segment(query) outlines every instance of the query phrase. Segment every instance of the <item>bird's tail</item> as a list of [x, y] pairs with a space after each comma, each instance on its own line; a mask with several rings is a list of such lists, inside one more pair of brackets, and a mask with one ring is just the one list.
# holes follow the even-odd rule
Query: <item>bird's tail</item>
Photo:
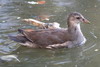
[[12, 40], [16, 42], [24, 43], [29, 40], [25, 37], [23, 36], [13, 36], [9, 35], [8, 37]]

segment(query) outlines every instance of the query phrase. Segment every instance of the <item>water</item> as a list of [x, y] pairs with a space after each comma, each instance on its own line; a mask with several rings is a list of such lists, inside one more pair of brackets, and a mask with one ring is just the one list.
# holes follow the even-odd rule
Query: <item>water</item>
[[[3, 67], [41, 67], [100, 67], [100, 59], [99, 61], [100, 53], [100, 33], [99, 34], [100, 28], [100, 22], [99, 24], [100, 18], [100, 0], [90, 0], [92, 1], [86, 0], [45, 0], [46, 2], [46, 4], [39, 5], [32, 5], [27, 3], [29, 0], [0, 0], [0, 55], [10, 55], [12, 54], [17, 55], [20, 62], [8, 62], [0, 63], [0, 66]], [[27, 24], [27, 23], [21, 21], [21, 19], [28, 18], [34, 18], [35, 16], [44, 15], [53, 15], [55, 16], [51, 17], [49, 22], [58, 22], [62, 25], [60, 26], [66, 28], [66, 15], [74, 11], [76, 11], [81, 13], [92, 23], [90, 24], [81, 24], [82, 30], [84, 34], [87, 39], [87, 42], [83, 46], [70, 49], [58, 49], [54, 50], [40, 49], [32, 49], [21, 46], [19, 44], [8, 39], [7, 35], [17, 34], [17, 29], [22, 28], [36, 28], [32, 26]], [[43, 22], [47, 22], [49, 21], [45, 21]], [[34, 0], [34, 1], [38, 1], [36, 0]], [[31, 2], [32, 0], [30, 0]]]

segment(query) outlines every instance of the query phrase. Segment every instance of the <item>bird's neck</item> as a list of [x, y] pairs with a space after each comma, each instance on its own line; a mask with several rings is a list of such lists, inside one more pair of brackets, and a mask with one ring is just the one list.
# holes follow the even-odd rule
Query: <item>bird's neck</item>
[[82, 43], [86, 41], [86, 40], [82, 32], [80, 27], [80, 23], [76, 24], [70, 24], [68, 27], [68, 31], [73, 38], [77, 45], [79, 43], [80, 44], [84, 44]]
[[68, 32], [69, 32], [73, 34], [77, 33], [75, 32], [83, 33], [81, 31], [80, 24], [81, 23], [77, 24], [72, 24], [68, 25]]

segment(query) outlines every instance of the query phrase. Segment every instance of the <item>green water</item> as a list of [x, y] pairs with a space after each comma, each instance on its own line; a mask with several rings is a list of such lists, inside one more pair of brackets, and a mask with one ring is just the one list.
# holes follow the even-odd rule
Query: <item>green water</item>
[[[100, 46], [100, 25], [100, 0], [62, 0], [45, 0], [46, 2], [46, 4], [39, 5], [32, 5], [27, 3], [29, 0], [0, 0], [0, 55], [13, 55], [11, 54], [17, 55], [20, 62], [14, 62], [0, 63], [0, 67], [100, 67]], [[40, 49], [31, 49], [26, 47], [20, 46], [21, 45], [8, 39], [7, 35], [13, 35], [17, 34], [17, 29], [22, 28], [36, 28], [26, 23], [21, 21], [21, 19], [28, 18], [34, 18], [35, 16], [44, 15], [53, 15], [55, 16], [51, 17], [49, 22], [58, 22], [62, 25], [60, 26], [66, 28], [66, 17], [70, 12], [74, 12], [76, 11], [81, 13], [92, 23], [90, 24], [81, 24], [81, 27], [84, 34], [87, 39], [87, 42], [83, 46], [70, 49], [58, 49], [54, 50]], [[43, 22], [47, 22], [49, 21], [45, 21]], [[34, 1], [38, 1], [36, 0], [34, 0]], [[32, 0], [30, 0], [31, 2]]]

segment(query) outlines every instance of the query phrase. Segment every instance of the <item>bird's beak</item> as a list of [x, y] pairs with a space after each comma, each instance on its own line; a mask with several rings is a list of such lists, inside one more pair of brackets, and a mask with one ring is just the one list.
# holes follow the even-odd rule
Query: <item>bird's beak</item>
[[83, 18], [83, 22], [89, 24], [91, 23], [87, 20], [88, 19]]

